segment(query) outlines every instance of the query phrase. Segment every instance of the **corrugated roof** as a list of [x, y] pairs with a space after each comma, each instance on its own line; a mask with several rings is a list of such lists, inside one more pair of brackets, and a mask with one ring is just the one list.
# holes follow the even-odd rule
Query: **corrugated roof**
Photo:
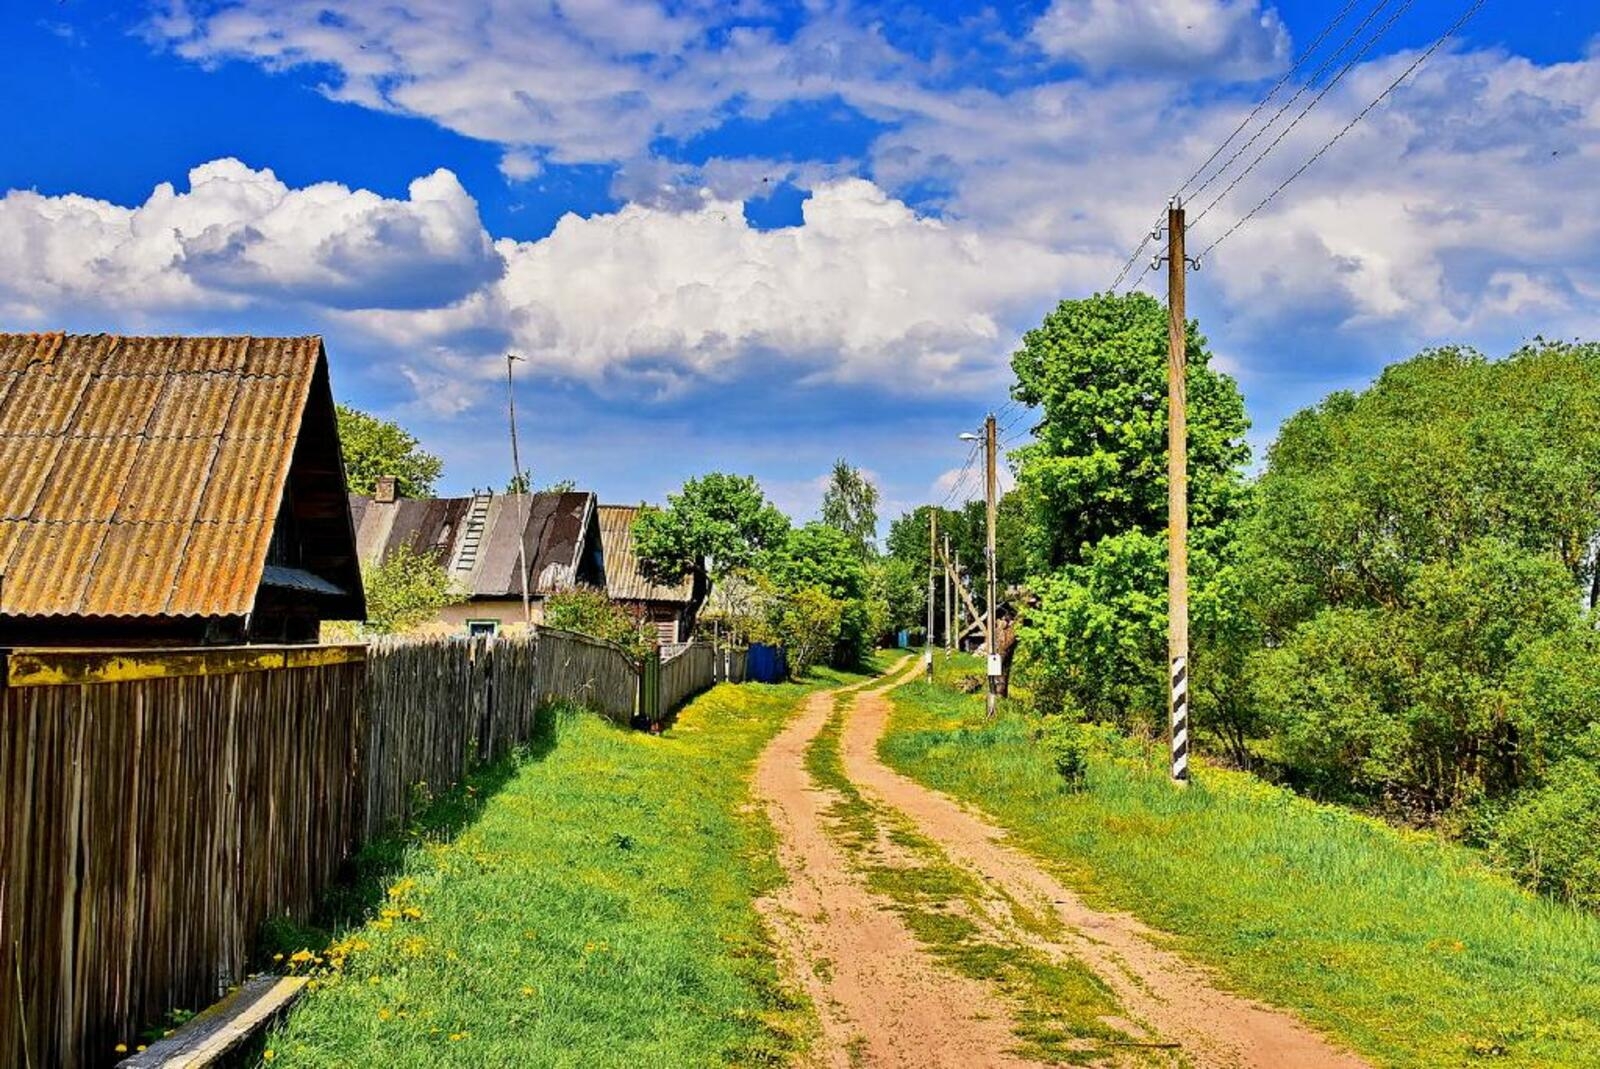
[[400, 499], [392, 503], [379, 503], [366, 496], [351, 497], [351, 513], [356, 522], [358, 551], [364, 562], [382, 561], [407, 543], [416, 551], [432, 551], [471, 596], [490, 598], [518, 597], [521, 593], [519, 532], [527, 547], [530, 593], [547, 594], [587, 581], [599, 582], [598, 569], [585, 561], [585, 549], [599, 550], [590, 532], [594, 522], [594, 495], [588, 491], [496, 496], [489, 500], [472, 565], [464, 573], [457, 568], [468, 533], [471, 498]]
[[607, 596], [618, 601], [659, 601], [685, 603], [692, 601], [693, 579], [689, 576], [675, 584], [652, 583], [643, 575], [634, 547], [632, 527], [640, 508], [634, 506], [601, 505], [599, 509], [599, 525], [604, 552]]
[[324, 357], [319, 337], [126, 337], [110, 335], [0, 334], [0, 606], [7, 614], [25, 616], [245, 615], [252, 608], [314, 374]]

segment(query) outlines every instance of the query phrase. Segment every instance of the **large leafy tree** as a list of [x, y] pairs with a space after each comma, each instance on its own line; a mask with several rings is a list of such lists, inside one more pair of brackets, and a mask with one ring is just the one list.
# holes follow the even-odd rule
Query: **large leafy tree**
[[[1038, 410], [1033, 442], [1012, 454], [1020, 464], [1019, 483], [1031, 508], [1027, 543], [1035, 573], [1081, 562], [1101, 540], [1131, 531], [1158, 533], [1166, 528], [1167, 469], [1166, 465], [1168, 325], [1165, 307], [1149, 295], [1137, 293], [1061, 302], [1039, 327], [1029, 331], [1012, 359], [1015, 399]], [[1244, 437], [1248, 427], [1243, 401], [1234, 379], [1212, 368], [1207, 342], [1192, 320], [1187, 326], [1190, 523], [1199, 529], [1224, 523], [1238, 513], [1248, 452]]]
[[349, 491], [370, 496], [379, 476], [395, 476], [397, 493], [407, 497], [427, 497], [432, 495], [442, 470], [442, 460], [421, 448], [419, 440], [396, 423], [344, 405], [337, 405], [338, 428]]
[[789, 531], [789, 520], [768, 501], [754, 477], [712, 473], [686, 482], [678, 494], [669, 494], [667, 508], [642, 510], [632, 527], [637, 555], [646, 574], [657, 582], [677, 582], [692, 575], [698, 600], [703, 600], [717, 580], [749, 568], [771, 550], [782, 545]]
[[1503, 795], [1539, 778], [1588, 728], [1600, 653], [1581, 606], [1593, 602], [1600, 531], [1600, 347], [1538, 344], [1496, 362], [1460, 348], [1431, 351], [1389, 368], [1363, 393], [1339, 393], [1286, 421], [1257, 488], [1258, 507], [1245, 532], [1241, 586], [1269, 648], [1255, 657], [1253, 689], [1277, 754], [1292, 774], [1320, 791], [1379, 797], [1431, 813], [1481, 794]]
[[[1167, 315], [1164, 306], [1145, 294], [1062, 301], [1013, 357], [1015, 399], [1037, 409], [1033, 442], [1012, 454], [1020, 464], [1017, 494], [1026, 507], [1026, 549], [1039, 602], [1026, 615], [1021, 637], [1039, 697], [1054, 706], [1074, 706], [1097, 718], [1155, 724], [1165, 709], [1167, 465]], [[1244, 474], [1247, 422], [1242, 399], [1232, 378], [1213, 369], [1205, 340], [1193, 322], [1187, 325], [1193, 695], [1197, 725], [1225, 731], [1230, 750], [1243, 755], [1247, 713], [1233, 700], [1253, 629], [1226, 593], [1237, 587], [1237, 525], [1249, 498]]]
[[874, 556], [878, 520], [877, 511], [879, 496], [877, 489], [859, 468], [853, 467], [841, 457], [834, 465], [822, 502], [821, 519], [823, 523], [844, 533], [851, 541], [858, 557], [864, 560]]
[[858, 547], [849, 535], [825, 523], [811, 523], [791, 531], [783, 543], [769, 555], [766, 573], [779, 590], [792, 595], [807, 590], [819, 590], [842, 605], [834, 661], [843, 664], [853, 664], [863, 659], [872, 639], [873, 614], [867, 600], [871, 591], [868, 568], [858, 555]]

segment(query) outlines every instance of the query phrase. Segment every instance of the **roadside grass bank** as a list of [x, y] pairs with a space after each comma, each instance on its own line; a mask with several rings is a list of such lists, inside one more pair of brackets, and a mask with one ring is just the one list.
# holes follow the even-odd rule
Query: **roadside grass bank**
[[502, 1066], [770, 1065], [788, 1063], [813, 1028], [809, 1007], [781, 982], [754, 900], [781, 880], [771, 830], [750, 803], [746, 777], [755, 757], [806, 695], [820, 687], [865, 679], [821, 670], [805, 685], [720, 685], [693, 701], [661, 737], [620, 730], [596, 715], [553, 706], [541, 738], [524, 758], [503, 770], [504, 784], [449, 835], [429, 836], [427, 818], [399, 855], [374, 862], [388, 886], [349, 892], [372, 908], [325, 946], [306, 948], [295, 968], [312, 973], [316, 987], [266, 1040], [263, 1058], [275, 1065]]
[[1422, 833], [1407, 833], [1355, 813], [1310, 802], [1248, 775], [1199, 764], [1189, 790], [1176, 790], [1167, 782], [1164, 748], [1094, 730], [1086, 788], [1068, 791], [1033, 736], [1035, 722], [1012, 707], [986, 722], [982, 695], [962, 695], [950, 685], [955, 676], [983, 671], [978, 658], [938, 659], [935, 685], [911, 682], [892, 691], [894, 712], [879, 751], [889, 766], [980, 809], [1096, 907], [1124, 909], [1174, 936], [1175, 949], [1214, 966], [1234, 988], [1293, 1010], [1381, 1064], [1396, 1066], [1591, 1066], [1600, 1047], [1600, 919], [1526, 893], [1485, 866], [1473, 852]]
[[805, 765], [817, 784], [836, 795], [827, 815], [835, 822], [831, 831], [873, 893], [887, 899], [916, 938], [939, 963], [956, 973], [989, 983], [1012, 1006], [1018, 1055], [1057, 1064], [1078, 1065], [1101, 1063], [1112, 1052], [1124, 1063], [1170, 1064], [1169, 1056], [1130, 1051], [1133, 1038], [1103, 1020], [1120, 1012], [1116, 997], [1089, 969], [1075, 961], [1055, 961], [1029, 945], [1028, 933], [1060, 927], [1056, 919], [1038, 916], [1007, 898], [1003, 917], [996, 917], [994, 891], [948, 859], [940, 849], [898, 814], [866, 799], [844, 772], [840, 746], [844, 709], [854, 696], [842, 693], [835, 700], [834, 712], [805, 753]]

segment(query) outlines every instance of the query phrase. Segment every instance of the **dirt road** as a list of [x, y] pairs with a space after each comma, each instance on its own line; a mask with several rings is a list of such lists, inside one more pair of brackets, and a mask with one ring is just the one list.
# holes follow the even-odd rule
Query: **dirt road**
[[[834, 812], [840, 792], [821, 786], [806, 766], [806, 754], [834, 715], [834, 691], [811, 697], [799, 716], [771, 743], [758, 764], [753, 784], [776, 830], [788, 883], [764, 905], [794, 979], [807, 990], [817, 1008], [823, 1030], [813, 1058], [821, 1066], [994, 1067], [1043, 1064], [1019, 1054], [1016, 1001], [988, 983], [961, 975], [940, 962], [918, 941], [893, 903], [869, 890], [857, 855], [844, 844]], [[1220, 989], [1207, 971], [1156, 945], [1149, 930], [1129, 916], [1092, 910], [981, 817], [885, 767], [875, 750], [890, 708], [884, 694], [916, 665], [852, 694], [844, 709], [838, 748], [845, 776], [880, 819], [909, 825], [950, 863], [978, 878], [991, 892], [975, 904], [985, 931], [1056, 960], [1076, 960], [1091, 969], [1114, 993], [1122, 1009], [1102, 1022], [1125, 1038], [1088, 1045], [1099, 1064], [1183, 1064], [1201, 1067], [1354, 1069], [1365, 1064], [1287, 1014]], [[1051, 919], [1048, 929], [1017, 923], [1022, 912]]]

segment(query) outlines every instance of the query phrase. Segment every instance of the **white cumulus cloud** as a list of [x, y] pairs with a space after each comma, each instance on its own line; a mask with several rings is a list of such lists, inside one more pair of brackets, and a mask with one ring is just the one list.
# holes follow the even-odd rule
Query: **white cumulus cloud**
[[1287, 64], [1290, 43], [1288, 31], [1274, 8], [1263, 9], [1260, 0], [1055, 0], [1034, 25], [1031, 37], [1048, 54], [1076, 62], [1093, 71], [1124, 70], [1136, 73], [1177, 74], [1223, 80], [1247, 80], [1277, 71]]

